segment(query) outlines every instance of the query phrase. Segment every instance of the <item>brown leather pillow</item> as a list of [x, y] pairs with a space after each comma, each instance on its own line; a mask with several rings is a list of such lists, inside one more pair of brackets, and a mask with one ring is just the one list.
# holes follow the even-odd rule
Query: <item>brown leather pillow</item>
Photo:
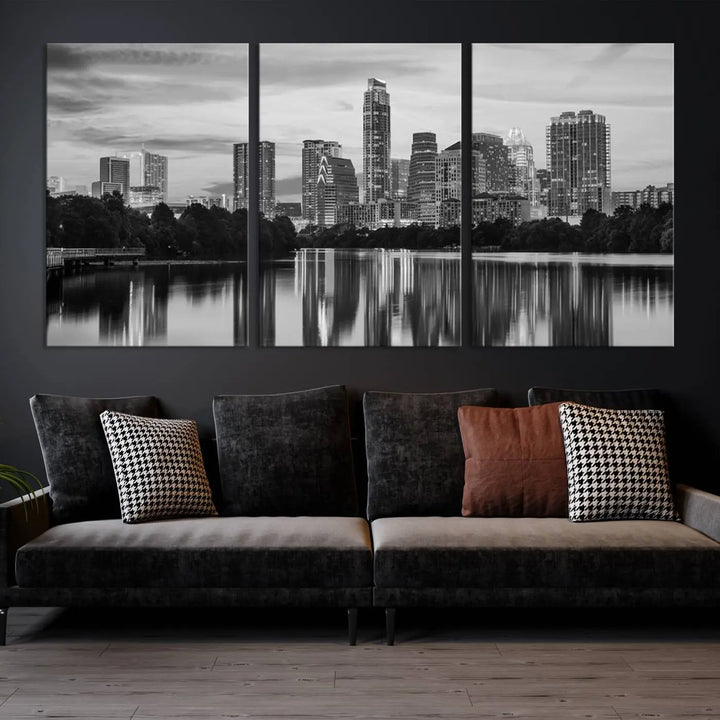
[[568, 517], [568, 490], [566, 462], [557, 402], [532, 407], [500, 408], [461, 406], [458, 410], [458, 419], [465, 455], [465, 479], [462, 504], [462, 515], [474, 517]]

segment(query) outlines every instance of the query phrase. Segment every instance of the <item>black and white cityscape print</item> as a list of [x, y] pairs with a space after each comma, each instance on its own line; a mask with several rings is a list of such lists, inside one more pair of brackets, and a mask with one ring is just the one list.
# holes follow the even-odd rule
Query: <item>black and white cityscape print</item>
[[477, 44], [473, 46], [472, 222], [473, 344], [488, 346], [668, 346], [674, 345], [674, 135], [673, 44], [574, 44]]
[[[47, 345], [243, 345], [247, 326], [247, 212], [258, 213], [260, 262], [259, 337], [263, 346], [371, 346], [436, 347], [461, 345], [461, 312], [469, 313], [473, 344], [484, 346], [570, 346], [673, 345], [674, 337], [673, 44], [475, 44], [472, 49], [472, 91], [471, 215], [471, 306], [461, 307], [461, 46], [457, 44], [260, 44], [260, 134], [258, 175], [251, 166], [248, 142], [247, 46], [239, 44], [49, 44], [47, 68]], [[248, 206], [252, 182], [258, 183], [259, 207]]]
[[245, 44], [91, 44], [51, 44], [47, 46], [47, 135], [46, 344], [53, 346], [138, 346], [245, 345], [247, 316], [246, 287], [247, 208], [234, 206], [233, 146], [248, 133], [248, 52]]
[[459, 44], [261, 44], [260, 51], [260, 188], [262, 272], [261, 335], [263, 345], [320, 346], [451, 346], [460, 344], [460, 248], [459, 206], [461, 183], [461, 50]]

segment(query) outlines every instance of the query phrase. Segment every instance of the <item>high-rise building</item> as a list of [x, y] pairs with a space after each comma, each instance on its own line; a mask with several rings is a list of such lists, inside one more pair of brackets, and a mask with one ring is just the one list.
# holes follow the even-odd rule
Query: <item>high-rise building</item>
[[538, 191], [538, 203], [547, 207], [549, 202], [550, 180], [550, 170], [541, 168], [536, 170], [536, 183]]
[[472, 149], [481, 152], [485, 162], [486, 174], [486, 190], [481, 192], [509, 192], [513, 175], [509, 149], [505, 144], [501, 136], [488, 133], [472, 133]]
[[328, 156], [321, 156], [317, 185], [317, 224], [322, 227], [330, 227], [338, 222], [338, 207], [350, 203], [359, 203], [359, 192], [355, 170], [351, 159]]
[[374, 78], [368, 78], [368, 90], [364, 93], [363, 110], [363, 172], [364, 202], [368, 203], [380, 199], [389, 199], [391, 195], [391, 133], [390, 98], [384, 81]]
[[158, 188], [162, 201], [168, 200], [168, 157], [158, 154], [151, 153], [144, 150], [142, 152], [142, 181], [141, 185], [154, 187]]
[[526, 139], [520, 127], [513, 127], [505, 140], [505, 144], [509, 150], [509, 158], [512, 165], [514, 177], [511, 178], [511, 192], [527, 198], [533, 206], [537, 204], [537, 184], [536, 180], [533, 147]]
[[[460, 223], [460, 211], [462, 195], [462, 162], [461, 143], [457, 142], [444, 150], [437, 155], [435, 166], [435, 192], [436, 212], [435, 225], [455, 225]], [[480, 151], [472, 149], [472, 196], [485, 192], [486, 178], [485, 159]]]
[[398, 199], [403, 200], [407, 198], [408, 188], [410, 159], [405, 159], [393, 158], [391, 161], [391, 195], [393, 199]]
[[320, 160], [323, 156], [340, 157], [342, 150], [342, 145], [336, 141], [316, 140], [303, 140], [302, 157], [302, 217], [310, 223], [317, 223], [317, 189]]
[[434, 223], [436, 218], [435, 198], [436, 160], [438, 150], [436, 137], [435, 133], [428, 132], [413, 133], [408, 178], [408, 200], [417, 206], [418, 218], [421, 223]]
[[605, 117], [590, 110], [582, 110], [577, 113], [570, 111], [551, 118], [551, 122], [546, 128], [546, 166], [551, 176], [549, 196], [549, 214], [555, 216], [578, 216], [591, 209], [607, 213], [612, 212], [611, 189], [610, 130]]
[[[276, 204], [275, 193], [275, 143], [262, 140], [259, 144], [259, 210], [268, 218], [273, 217]], [[249, 166], [248, 143], [234, 143], [233, 148], [234, 209], [248, 209], [248, 170]]]
[[65, 189], [65, 179], [60, 176], [51, 176], [47, 178], [46, 186], [48, 190], [52, 193], [62, 193]]
[[[100, 157], [99, 165], [100, 171], [99, 182], [118, 186], [117, 190], [125, 196], [129, 191], [130, 183], [130, 163], [128, 159], [115, 156]], [[92, 183], [95, 188], [96, 183]], [[93, 194], [96, 194], [94, 189]]]

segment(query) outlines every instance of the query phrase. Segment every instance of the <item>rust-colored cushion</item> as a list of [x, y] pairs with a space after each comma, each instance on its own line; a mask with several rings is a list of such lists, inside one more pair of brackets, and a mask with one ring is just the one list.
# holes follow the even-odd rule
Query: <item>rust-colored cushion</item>
[[458, 418], [465, 456], [465, 479], [461, 515], [475, 517], [568, 517], [568, 492], [566, 462], [561, 428], [559, 421], [559, 403], [549, 403], [540, 406], [511, 408], [497, 408], [462, 406], [458, 409]]

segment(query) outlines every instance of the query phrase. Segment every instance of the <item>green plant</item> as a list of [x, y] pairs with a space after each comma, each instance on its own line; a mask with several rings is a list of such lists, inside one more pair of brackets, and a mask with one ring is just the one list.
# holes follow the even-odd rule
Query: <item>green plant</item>
[[[10, 465], [4, 464], [0, 464], [0, 484], [6, 483], [12, 487], [20, 496], [27, 495], [32, 499], [36, 509], [39, 507], [39, 496], [35, 494], [42, 491], [43, 487], [42, 483], [38, 477], [28, 471], [22, 470]], [[27, 518], [27, 507], [24, 507], [25, 514]]]

